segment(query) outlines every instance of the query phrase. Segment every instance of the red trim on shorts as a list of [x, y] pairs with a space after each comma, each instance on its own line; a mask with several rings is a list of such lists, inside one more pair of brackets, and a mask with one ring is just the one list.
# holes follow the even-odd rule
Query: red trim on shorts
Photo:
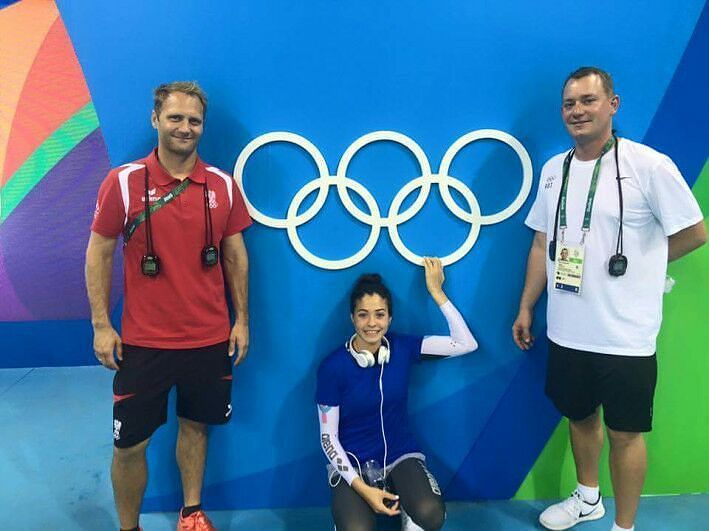
[[225, 380], [231, 381], [232, 379], [233, 381], [233, 376], [230, 374], [231, 375], [224, 376], [220, 379]]
[[118, 395], [114, 394], [113, 397], [113, 402], [114, 404], [123, 400], [136, 396], [136, 393], [130, 393], [132, 394]]

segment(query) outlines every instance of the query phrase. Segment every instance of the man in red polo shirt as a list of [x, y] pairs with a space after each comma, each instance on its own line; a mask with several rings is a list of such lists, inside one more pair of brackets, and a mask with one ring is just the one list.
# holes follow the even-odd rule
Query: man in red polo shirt
[[[231, 418], [231, 358], [236, 353], [235, 366], [245, 358], [248, 347], [248, 257], [241, 232], [251, 224], [241, 193], [230, 176], [204, 163], [197, 155], [197, 147], [202, 134], [207, 104], [206, 95], [195, 82], [174, 82], [156, 88], [151, 123], [158, 133], [158, 147], [145, 158], [112, 170], [101, 185], [86, 256], [86, 283], [91, 306], [95, 356], [105, 367], [117, 371], [114, 378], [113, 436], [114, 452], [111, 473], [121, 530], [137, 530], [141, 504], [147, 480], [145, 450], [153, 432], [166, 421], [168, 392], [176, 385], [179, 426], [176, 454], [182, 480], [184, 500], [177, 527], [178, 531], [215, 529], [201, 508], [201, 492], [206, 452], [208, 424], [223, 424]], [[109, 298], [114, 250], [119, 236], [123, 236], [125, 296], [121, 337], [109, 321]], [[225, 278], [234, 304], [237, 323], [231, 328], [224, 290]]]

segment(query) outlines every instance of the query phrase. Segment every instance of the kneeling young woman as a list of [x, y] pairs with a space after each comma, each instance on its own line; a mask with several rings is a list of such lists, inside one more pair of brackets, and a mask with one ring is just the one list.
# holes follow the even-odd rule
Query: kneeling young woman
[[345, 345], [335, 350], [322, 361], [318, 370], [316, 399], [320, 424], [321, 445], [329, 461], [330, 483], [332, 490], [332, 511], [338, 531], [375, 529], [375, 512], [392, 516], [402, 513], [403, 529], [433, 531], [442, 528], [445, 517], [445, 508], [437, 482], [425, 465], [425, 458], [409, 427], [407, 409], [408, 389], [412, 365], [423, 359], [456, 356], [476, 350], [477, 343], [461, 315], [442, 290], [444, 278], [442, 263], [436, 258], [424, 258], [425, 283], [430, 294], [439, 307], [449, 326], [449, 336], [410, 336], [389, 332], [393, 314], [391, 295], [378, 274], [364, 275], [357, 280], [350, 297], [350, 310], [355, 332]]

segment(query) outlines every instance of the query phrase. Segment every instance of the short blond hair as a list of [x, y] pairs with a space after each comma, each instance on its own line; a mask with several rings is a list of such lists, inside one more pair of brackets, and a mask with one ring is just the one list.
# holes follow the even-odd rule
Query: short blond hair
[[164, 102], [171, 93], [178, 92], [198, 98], [203, 106], [203, 115], [206, 116], [207, 106], [207, 95], [196, 81], [175, 81], [168, 83], [162, 84], [154, 89], [154, 112], [159, 116]]

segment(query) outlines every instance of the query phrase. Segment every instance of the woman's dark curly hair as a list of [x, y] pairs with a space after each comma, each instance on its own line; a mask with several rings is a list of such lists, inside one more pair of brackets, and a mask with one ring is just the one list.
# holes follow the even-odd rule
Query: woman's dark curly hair
[[368, 273], [360, 276], [353, 287], [350, 297], [350, 310], [353, 315], [357, 303], [363, 296], [377, 294], [385, 300], [387, 304], [389, 316], [393, 316], [393, 306], [391, 294], [388, 288], [383, 284], [381, 276], [375, 273]]

